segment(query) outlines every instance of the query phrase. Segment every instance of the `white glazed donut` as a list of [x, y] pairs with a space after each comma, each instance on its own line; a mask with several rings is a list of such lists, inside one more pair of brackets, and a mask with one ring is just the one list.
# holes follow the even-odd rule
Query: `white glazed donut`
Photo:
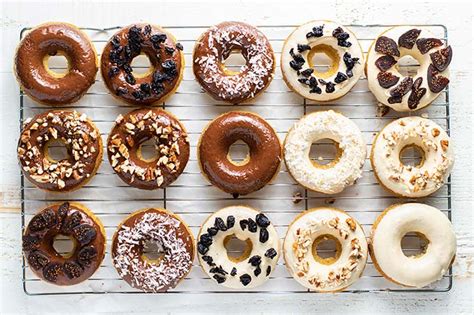
[[[363, 72], [364, 59], [362, 49], [355, 35], [348, 28], [331, 21], [312, 21], [298, 27], [285, 41], [281, 56], [281, 68], [285, 82], [291, 89], [305, 98], [317, 101], [330, 101], [344, 96], [356, 83]], [[327, 72], [318, 72], [313, 69], [313, 56], [317, 53], [324, 53], [333, 61]]]
[[[422, 108], [430, 104], [449, 83], [449, 66], [452, 56], [451, 46], [446, 47], [440, 39], [435, 38], [428, 30], [411, 26], [397, 26], [390, 29], [380, 35], [372, 45], [369, 50], [367, 59], [366, 70], [369, 88], [378, 101], [398, 111], [410, 111]], [[413, 77], [400, 74], [397, 62], [405, 55], [409, 55], [418, 61], [420, 65], [416, 73]]]
[[[291, 128], [286, 137], [284, 144], [284, 157], [287, 168], [294, 179], [303, 186], [311, 190], [329, 194], [339, 193], [346, 187], [353, 184], [362, 174], [362, 167], [365, 161], [366, 155], [366, 146], [362, 134], [356, 124], [341, 114], [330, 110], [314, 112], [303, 117]], [[312, 161], [309, 157], [311, 145], [321, 139], [330, 139], [337, 143], [338, 150], [338, 154], [332, 163], [321, 165]]]
[[[373, 226], [371, 240], [370, 253], [375, 266], [385, 278], [401, 285], [413, 287], [422, 287], [442, 278], [454, 260], [456, 249], [456, 238], [451, 223], [443, 213], [434, 207], [418, 203], [408, 203], [390, 206], [379, 216]], [[415, 232], [428, 241], [428, 245], [422, 254], [408, 257], [403, 252], [401, 246], [401, 240], [409, 232]]]
[[[283, 249], [286, 265], [291, 275], [302, 285], [312, 290], [323, 292], [329, 292], [340, 291], [354, 283], [361, 276], [366, 264], [368, 253], [368, 247], [364, 231], [357, 221], [341, 210], [328, 207], [308, 209], [298, 216], [290, 225], [284, 241]], [[336, 243], [336, 257], [323, 258], [317, 255], [316, 248], [321, 240], [333, 239]]]
[[[437, 124], [429, 119], [414, 116], [401, 118], [390, 123], [381, 130], [376, 137], [372, 146], [371, 161], [374, 172], [380, 184], [393, 193], [401, 196], [413, 198], [428, 196], [438, 190], [448, 178], [454, 162], [453, 146], [447, 133]], [[423, 153], [422, 163], [417, 166], [404, 165], [400, 160], [400, 152], [407, 147], [418, 147]]]
[[[236, 289], [252, 288], [260, 285], [266, 281], [276, 266], [280, 253], [280, 242], [276, 230], [265, 215], [252, 208], [244, 206], [230, 206], [222, 209], [211, 215], [201, 227], [198, 238], [198, 257], [203, 270], [218, 283], [226, 287]], [[233, 236], [248, 243], [248, 249], [239, 257], [229, 257], [225, 245]]]

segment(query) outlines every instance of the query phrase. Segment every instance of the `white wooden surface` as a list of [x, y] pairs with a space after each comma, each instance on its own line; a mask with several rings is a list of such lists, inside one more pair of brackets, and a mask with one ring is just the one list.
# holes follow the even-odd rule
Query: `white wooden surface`
[[[359, 312], [364, 313], [381, 312], [472, 313], [473, 301], [474, 247], [473, 242], [472, 187], [472, 8], [468, 2], [435, 3], [431, 2], [397, 1], [320, 2], [315, 0], [305, 3], [293, 2], [268, 4], [247, 2], [206, 3], [202, 2], [188, 3], [159, 2], [143, 3], [111, 3], [49, 2], [44, 1], [34, 3], [2, 2], [0, 25], [1, 30], [0, 93], [1, 102], [0, 121], [1, 134], [0, 141], [0, 229], [0, 312], [24, 313], [51, 312], [89, 312], [93, 311], [118, 312], [180, 311], [197, 312], [269, 312]], [[453, 184], [453, 221], [458, 239], [458, 252], [454, 270], [454, 288], [448, 293], [400, 293], [308, 295], [291, 296], [273, 295], [254, 296], [245, 294], [206, 297], [199, 295], [185, 300], [181, 297], [130, 295], [82, 295], [54, 297], [29, 297], [24, 294], [21, 285], [21, 254], [19, 200], [19, 171], [15, 154], [18, 135], [18, 88], [11, 72], [13, 56], [20, 28], [47, 21], [62, 20], [82, 26], [91, 25], [102, 27], [132, 23], [141, 21], [167, 25], [192, 24], [208, 25], [226, 20], [241, 20], [253, 24], [298, 24], [312, 19], [330, 19], [339, 21], [344, 24], [420, 24], [438, 23], [447, 25], [450, 43], [454, 50], [451, 84], [451, 132], [457, 148], [456, 163], [452, 178]]]

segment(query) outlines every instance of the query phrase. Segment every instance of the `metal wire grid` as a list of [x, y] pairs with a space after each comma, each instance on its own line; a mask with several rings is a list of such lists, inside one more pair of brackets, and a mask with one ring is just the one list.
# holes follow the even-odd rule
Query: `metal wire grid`
[[[23, 257], [23, 289], [29, 295], [96, 294], [112, 293], [127, 294], [142, 294], [120, 279], [111, 262], [110, 251], [111, 238], [119, 222], [131, 212], [147, 206], [164, 207], [180, 215], [188, 224], [196, 235], [200, 225], [210, 213], [230, 204], [246, 204], [262, 210], [270, 217], [283, 240], [287, 226], [299, 212], [317, 206], [329, 204], [346, 210], [360, 222], [368, 236], [373, 220], [390, 204], [410, 200], [393, 197], [382, 190], [375, 179], [368, 160], [365, 164], [362, 177], [357, 184], [334, 196], [329, 196], [305, 190], [293, 181], [283, 165], [278, 177], [261, 191], [235, 199], [219, 191], [204, 180], [196, 163], [196, 144], [202, 128], [218, 114], [232, 110], [247, 110], [255, 112], [263, 117], [274, 127], [281, 139], [294, 122], [308, 112], [316, 110], [336, 109], [359, 124], [370, 150], [373, 135], [392, 119], [412, 114], [402, 114], [391, 111], [384, 117], [376, 116], [376, 102], [368, 89], [366, 79], [362, 78], [345, 97], [330, 104], [320, 105], [297, 96], [287, 88], [282, 79], [279, 67], [279, 53], [285, 39], [296, 25], [263, 25], [259, 26], [272, 43], [277, 60], [276, 76], [268, 89], [258, 98], [249, 105], [230, 105], [217, 102], [208, 97], [195, 81], [192, 72], [192, 51], [196, 38], [209, 26], [165, 26], [184, 46], [186, 65], [183, 81], [175, 94], [163, 104], [163, 108], [177, 115], [187, 128], [191, 141], [191, 157], [186, 169], [177, 181], [165, 189], [153, 192], [143, 191], [127, 186], [117, 178], [106, 159], [93, 179], [84, 187], [76, 192], [61, 194], [43, 192], [33, 186], [21, 176], [21, 203], [22, 231], [29, 219], [40, 209], [51, 203], [69, 200], [81, 202], [90, 208], [103, 221], [107, 234], [106, 256], [99, 269], [91, 278], [80, 284], [69, 287], [59, 287], [42, 282], [31, 272]], [[266, 294], [309, 293], [287, 274], [282, 258], [268, 281], [260, 287], [245, 291], [230, 290], [218, 285], [201, 270], [196, 258], [192, 271], [175, 289], [163, 294], [230, 293], [253, 293]], [[104, 141], [117, 115], [134, 109], [134, 107], [118, 103], [106, 90], [99, 74], [95, 83], [81, 101], [69, 107], [88, 114], [98, 126]], [[400, 292], [447, 292], [452, 288], [452, 270], [439, 281], [423, 289], [404, 288], [388, 282], [377, 272], [369, 259], [364, 275], [344, 293], [393, 291]], [[449, 101], [449, 91], [447, 88], [432, 105], [412, 115], [427, 115], [450, 132]], [[451, 219], [451, 177], [447, 184], [434, 195], [417, 201], [432, 205], [440, 209]], [[365, 52], [376, 36], [391, 25], [348, 25], [357, 36]], [[54, 108], [34, 103], [20, 90], [20, 126], [27, 117]], [[81, 29], [88, 33], [99, 52], [118, 27], [102, 29], [86, 27]], [[442, 25], [418, 25], [428, 29], [447, 43], [447, 28]], [[324, 142], [318, 146], [318, 154], [325, 160], [331, 160], [330, 143]], [[421, 245], [412, 237], [405, 246], [408, 252], [418, 250]], [[235, 145], [237, 159], [245, 155], [242, 145]], [[413, 63], [402, 67], [409, 73], [417, 64]], [[294, 193], [299, 193], [300, 202], [296, 202]], [[30, 29], [26, 28], [21, 31], [20, 38]], [[231, 62], [227, 67], [239, 67]], [[139, 64], [133, 69], [146, 68]]]

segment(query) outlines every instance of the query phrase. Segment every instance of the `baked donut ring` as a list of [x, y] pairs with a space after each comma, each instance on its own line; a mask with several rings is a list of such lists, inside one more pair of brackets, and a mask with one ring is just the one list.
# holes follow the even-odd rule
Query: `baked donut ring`
[[[55, 204], [48, 206], [36, 214], [30, 221], [25, 230], [23, 237], [23, 253], [31, 269], [39, 278], [56, 285], [73, 285], [88, 279], [99, 267], [105, 255], [106, 240], [104, 227], [98, 218], [82, 204], [65, 202], [61, 204]], [[59, 235], [68, 236], [74, 242], [74, 247], [69, 253], [61, 254], [56, 251], [53, 245]]]
[[[284, 43], [281, 56], [281, 68], [284, 80], [290, 89], [307, 99], [322, 102], [334, 100], [344, 96], [357, 82], [363, 72], [364, 57], [362, 49], [356, 37], [348, 28], [331, 21], [322, 20], [309, 22], [298, 27], [291, 33]], [[332, 61], [328, 71], [321, 72], [314, 69], [313, 58], [317, 53], [324, 53]]]
[[[275, 62], [274, 53], [270, 43], [263, 33], [253, 26], [240, 22], [223, 22], [206, 30], [196, 42], [193, 55], [193, 71], [198, 82], [213, 98], [235, 104], [247, 101], [262, 93], [270, 83], [274, 75]], [[235, 72], [226, 68], [224, 63], [231, 53], [236, 50], [241, 52], [246, 61], [240, 72]]]
[[[369, 88], [379, 102], [397, 111], [411, 111], [420, 109], [432, 103], [449, 83], [449, 67], [452, 57], [452, 51], [451, 46], [446, 46], [440, 39], [434, 38], [433, 34], [426, 29], [413, 26], [396, 26], [382, 33], [370, 47], [367, 58], [366, 71]], [[405, 76], [400, 73], [398, 61], [405, 56], [410, 56], [417, 60], [420, 65], [415, 75], [411, 76]]]
[[[119, 115], [109, 135], [107, 149], [110, 164], [119, 177], [127, 184], [138, 188], [151, 190], [166, 187], [176, 180], [183, 171], [189, 159], [190, 147], [187, 133], [180, 121], [171, 114], [161, 109], [151, 109], [143, 108], [128, 112], [125, 116]], [[149, 159], [143, 157], [141, 145], [149, 139], [154, 139], [157, 152], [156, 157]]]
[[[449, 175], [454, 163], [454, 157], [453, 146], [447, 133], [436, 123], [428, 119], [413, 116], [398, 119], [388, 124], [378, 133], [373, 142], [371, 154], [371, 162], [374, 173], [380, 184], [389, 191], [400, 196], [412, 198], [424, 197], [433, 193], [443, 186]], [[422, 151], [422, 160], [418, 166], [405, 165], [400, 161], [401, 153], [406, 147], [415, 147]]]
[[[393, 282], [404, 286], [421, 288], [442, 278], [453, 262], [456, 254], [456, 237], [449, 219], [439, 210], [431, 206], [418, 203], [395, 204], [389, 207], [378, 217], [373, 225], [370, 246], [370, 254], [377, 270], [387, 279]], [[415, 256], [407, 256], [403, 253], [401, 245], [402, 238], [411, 231], [428, 242], [423, 252]]]
[[[114, 235], [112, 243], [112, 257], [113, 263], [119, 274], [130, 286], [146, 292], [164, 292], [177, 286], [191, 270], [195, 253], [194, 238], [187, 224], [174, 214], [164, 209], [150, 208], [134, 212], [121, 223]], [[158, 258], [149, 258], [144, 251], [147, 242], [155, 243], [160, 255]]]
[[[135, 105], [152, 105], [161, 103], [175, 92], [181, 82], [184, 70], [184, 57], [183, 48], [170, 33], [157, 26], [146, 24], [134, 24], [119, 30], [105, 46], [101, 56], [101, 72], [105, 84], [112, 94], [122, 100]], [[151, 66], [146, 73], [142, 74], [133, 73], [131, 65], [133, 59], [141, 54], [145, 54], [150, 61]]]
[[[365, 268], [368, 256], [368, 246], [363, 229], [356, 220], [343, 211], [335, 208], [327, 207], [320, 207], [307, 210], [296, 217], [289, 227], [284, 241], [283, 248], [286, 266], [292, 276], [302, 285], [311, 290], [322, 292], [330, 292], [341, 291], [352, 284], [361, 277], [362, 273]], [[319, 243], [328, 240], [336, 241], [336, 253], [335, 257], [322, 258], [317, 252], [317, 247]]]
[[[263, 188], [278, 173], [281, 160], [281, 147], [279, 139], [272, 127], [262, 118], [256, 114], [239, 111], [233, 111], [221, 115], [208, 124], [202, 133], [198, 145], [198, 159], [201, 170], [206, 178], [214, 185], [225, 192], [235, 195], [245, 195]], [[245, 142], [249, 148], [249, 155], [243, 162], [232, 161], [228, 153], [231, 145], [238, 140]]]
[[[42, 24], [29, 31], [19, 44], [16, 52], [14, 64], [14, 72], [22, 90], [35, 101], [49, 105], [62, 105], [72, 103], [80, 99], [94, 82], [98, 68], [98, 59], [94, 48], [87, 35], [72, 24], [60, 22]], [[68, 60], [68, 71], [64, 74], [57, 73], [48, 68], [48, 58], [55, 55], [63, 55]]]
[[[17, 153], [23, 173], [27, 179], [39, 188], [50, 191], [59, 191], [63, 192], [75, 190], [86, 184], [96, 173], [102, 161], [102, 141], [100, 132], [92, 121], [84, 114], [69, 110], [52, 110], [37, 115], [33, 118], [28, 118], [24, 123], [18, 144]], [[68, 157], [58, 161], [49, 155], [49, 146], [55, 142], [61, 142], [66, 146]]]
[[[201, 266], [206, 273], [218, 283], [226, 287], [236, 289], [253, 288], [262, 284], [267, 280], [277, 264], [280, 253], [280, 244], [278, 234], [268, 218], [262, 213], [252, 208], [244, 206], [231, 206], [219, 210], [208, 217], [201, 227], [198, 238], [198, 256]], [[247, 243], [247, 249], [238, 257], [232, 257], [227, 254], [226, 246], [233, 236]]]

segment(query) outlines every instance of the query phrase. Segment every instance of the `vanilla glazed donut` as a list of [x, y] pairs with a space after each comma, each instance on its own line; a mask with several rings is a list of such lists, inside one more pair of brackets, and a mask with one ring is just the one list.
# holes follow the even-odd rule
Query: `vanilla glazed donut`
[[[275, 62], [274, 53], [270, 43], [263, 33], [253, 26], [240, 22], [223, 22], [210, 28], [200, 36], [196, 42], [193, 54], [193, 71], [198, 82], [214, 99], [221, 100], [235, 104], [247, 101], [262, 93], [270, 83], [274, 76]], [[240, 51], [246, 62], [239, 72], [232, 71], [226, 68], [224, 63], [232, 51]]]
[[[296, 217], [294, 221], [289, 225], [283, 246], [283, 250], [286, 266], [292, 276], [302, 285], [311, 290], [322, 292], [329, 292], [342, 291], [360, 278], [367, 262], [368, 254], [368, 247], [364, 231], [357, 221], [342, 210], [329, 207], [321, 207], [307, 210]], [[336, 242], [336, 257], [321, 258], [316, 251], [319, 243], [326, 240], [332, 240]]]
[[[259, 286], [268, 280], [278, 261], [280, 253], [279, 238], [275, 229], [268, 218], [262, 213], [250, 207], [244, 206], [231, 206], [219, 210], [208, 217], [201, 227], [198, 238], [198, 256], [201, 266], [206, 273], [218, 283], [226, 287], [235, 289], [252, 288]], [[227, 243], [233, 236], [247, 243], [247, 248], [240, 257], [229, 257], [225, 247]]]
[[[311, 100], [324, 102], [334, 100], [343, 96], [355, 85], [363, 72], [364, 57], [362, 49], [356, 37], [348, 28], [331, 21], [311, 21], [296, 28], [285, 41], [281, 56], [281, 68], [283, 77], [289, 88], [303, 97]], [[329, 69], [325, 72], [319, 72], [313, 68], [313, 56], [317, 53], [325, 53], [332, 61]]]
[[[132, 213], [120, 224], [114, 235], [111, 248], [113, 264], [122, 279], [135, 288], [147, 292], [165, 292], [177, 286], [191, 270], [195, 253], [194, 238], [188, 226], [176, 215], [164, 209], [148, 208]], [[144, 249], [146, 242], [155, 243], [159, 251], [159, 258], [151, 259], [144, 254]]]
[[[310, 113], [295, 123], [286, 136], [284, 143], [284, 157], [287, 168], [294, 180], [306, 188], [311, 190], [328, 194], [340, 193], [345, 187], [353, 184], [361, 175], [366, 156], [366, 146], [362, 134], [356, 124], [341, 114], [330, 110]], [[336, 158], [325, 166], [312, 161], [309, 156], [311, 145], [319, 140], [327, 138], [333, 140], [338, 150]]]
[[[27, 33], [18, 46], [15, 57], [14, 66], [14, 72], [21, 89], [35, 101], [49, 105], [61, 105], [73, 103], [80, 99], [94, 82], [98, 68], [98, 58], [94, 47], [85, 33], [72, 24], [61, 22], [51, 22], [37, 26]], [[62, 74], [52, 71], [48, 66], [49, 56], [62, 55], [68, 60], [68, 73]]]
[[[84, 114], [69, 110], [53, 110], [39, 114], [34, 117], [25, 120], [18, 144], [17, 152], [20, 165], [24, 176], [35, 185], [43, 190], [64, 192], [78, 189], [87, 183], [96, 173], [102, 161], [102, 141], [100, 132], [92, 121]], [[51, 144], [58, 141], [66, 145], [68, 156], [64, 159], [57, 161], [51, 157], [48, 150]]]
[[[412, 26], [398, 26], [389, 29], [380, 35], [370, 47], [367, 58], [366, 71], [369, 88], [379, 102], [397, 111], [411, 111], [423, 108], [431, 103], [449, 83], [449, 67], [452, 57], [452, 51], [451, 46], [447, 46], [439, 39], [435, 38], [428, 30]], [[403, 57], [408, 55], [419, 61], [420, 65], [415, 76], [405, 76], [400, 73], [397, 62]]]
[[[91, 277], [100, 266], [105, 254], [106, 241], [105, 230], [100, 220], [87, 208], [83, 204], [66, 202], [61, 204], [50, 205], [40, 211], [30, 220], [23, 234], [23, 253], [33, 273], [41, 279], [53, 284], [64, 286], [77, 284]], [[56, 251], [53, 245], [59, 235], [67, 236], [73, 241], [74, 247], [70, 252], [61, 254]]]
[[[396, 195], [413, 198], [424, 197], [434, 193], [446, 182], [454, 163], [454, 155], [452, 142], [446, 132], [437, 124], [429, 119], [414, 116], [401, 118], [390, 123], [379, 132], [373, 142], [371, 154], [371, 162], [374, 173], [381, 185]], [[405, 165], [400, 161], [401, 152], [408, 147], [415, 147], [422, 151], [422, 161], [418, 166]]]
[[[376, 268], [385, 278], [393, 282], [404, 286], [421, 288], [441, 279], [453, 262], [456, 254], [456, 237], [449, 219], [438, 209], [428, 205], [418, 203], [395, 204], [384, 210], [375, 221], [372, 228], [370, 248], [370, 254]], [[428, 243], [420, 254], [413, 256], [406, 256], [403, 252], [401, 246], [402, 237], [411, 232], [416, 234]]]

